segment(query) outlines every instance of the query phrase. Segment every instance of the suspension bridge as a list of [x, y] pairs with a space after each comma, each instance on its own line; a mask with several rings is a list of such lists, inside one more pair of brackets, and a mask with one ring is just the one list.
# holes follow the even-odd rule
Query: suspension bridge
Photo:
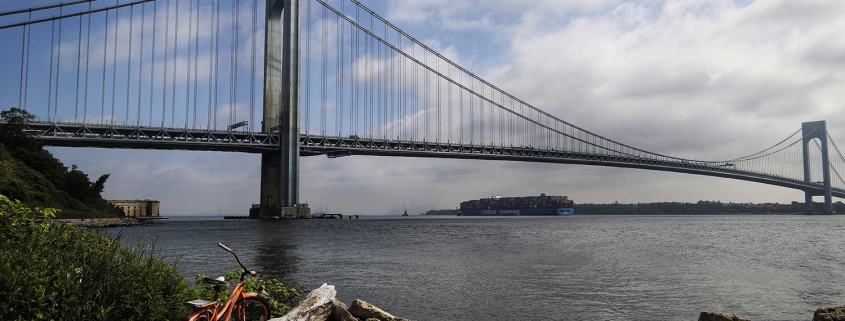
[[56, 146], [224, 151], [262, 154], [260, 217], [308, 214], [307, 205], [299, 203], [299, 156], [325, 155], [332, 157], [359, 155], [477, 159], [574, 164], [634, 168], [730, 178], [797, 189], [805, 193], [805, 213], [811, 213], [813, 196], [824, 196], [824, 212], [832, 213], [832, 197], [845, 198], [845, 159], [822, 121], [803, 123], [792, 135], [753, 154], [726, 160], [691, 160], [648, 151], [596, 134], [539, 109], [493, 85], [403, 31], [356, 0], [101, 0], [64, 2], [38, 7], [31, 6], [0, 12], [1, 44], [16, 54], [2, 58], [15, 66], [2, 72], [19, 74], [18, 97], [3, 97], [6, 108], [17, 107], [37, 116], [26, 124], [26, 131], [46, 144]]

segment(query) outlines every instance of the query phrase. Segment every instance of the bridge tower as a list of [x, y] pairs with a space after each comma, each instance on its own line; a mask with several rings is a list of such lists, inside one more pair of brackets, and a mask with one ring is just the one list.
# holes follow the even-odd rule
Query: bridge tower
[[[821, 146], [823, 185], [823, 193], [825, 204], [823, 210], [825, 214], [833, 214], [829, 161], [828, 145], [826, 125], [826, 121], [802, 122], [802, 133], [803, 139], [802, 143], [803, 157], [804, 182], [811, 182], [809, 158], [809, 144], [814, 139], [819, 139]], [[821, 194], [810, 190], [805, 190], [805, 203], [804, 214], [811, 214], [813, 205], [812, 197]]]
[[266, 0], [265, 53], [265, 70], [264, 103], [262, 131], [266, 133], [278, 132], [280, 137], [279, 150], [263, 153], [262, 157], [260, 202], [259, 217], [290, 215], [311, 215], [306, 204], [299, 204], [299, 102], [300, 50], [299, 46], [300, 32], [300, 0]]

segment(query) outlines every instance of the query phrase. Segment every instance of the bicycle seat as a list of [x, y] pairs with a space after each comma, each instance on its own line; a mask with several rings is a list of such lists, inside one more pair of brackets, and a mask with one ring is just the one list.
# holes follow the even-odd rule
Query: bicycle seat
[[204, 299], [197, 299], [186, 302], [184, 303], [188, 305], [189, 305], [196, 309], [196, 308], [200, 308], [208, 306], [216, 303], [217, 301], [216, 300]]
[[223, 281], [223, 277], [218, 277], [217, 279], [213, 279], [206, 277], [202, 278], [202, 283], [207, 284], [218, 286], [228, 287], [229, 283], [224, 280]]

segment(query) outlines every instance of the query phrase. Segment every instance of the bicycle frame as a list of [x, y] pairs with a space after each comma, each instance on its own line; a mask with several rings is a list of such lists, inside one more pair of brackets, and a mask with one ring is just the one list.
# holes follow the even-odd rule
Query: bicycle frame
[[257, 293], [244, 291], [244, 280], [247, 275], [255, 276], [256, 272], [247, 269], [241, 262], [235, 253], [230, 249], [221, 243], [218, 243], [218, 246], [233, 254], [238, 262], [244, 270], [240, 277], [240, 281], [236, 284], [229, 295], [228, 299], [221, 305], [219, 299], [220, 289], [216, 288], [214, 301], [200, 299], [187, 302], [197, 309], [181, 320], [185, 321], [202, 320], [202, 317], [206, 317], [209, 320], [229, 320], [235, 311], [235, 305], [240, 302], [252, 297], [258, 297]]

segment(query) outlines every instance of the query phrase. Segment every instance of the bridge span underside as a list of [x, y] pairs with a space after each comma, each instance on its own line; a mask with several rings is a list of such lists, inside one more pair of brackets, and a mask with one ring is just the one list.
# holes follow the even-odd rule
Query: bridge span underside
[[[619, 156], [572, 152], [522, 147], [464, 145], [432, 142], [403, 142], [390, 140], [312, 136], [301, 136], [301, 156], [323, 155], [336, 156], [357, 155], [433, 158], [470, 159], [588, 165], [653, 170], [729, 178], [797, 189], [817, 196], [824, 195], [823, 185], [762, 173], [739, 170], [713, 163], [661, 160], [630, 156]], [[845, 198], [845, 189], [832, 188], [832, 196]]]
[[[354, 155], [435, 158], [496, 160], [601, 166], [653, 170], [710, 176], [742, 180], [797, 189], [818, 196], [825, 192], [822, 185], [760, 172], [740, 170], [723, 164], [660, 159], [622, 155], [607, 155], [525, 147], [472, 145], [437, 142], [404, 141], [357, 137], [338, 137], [301, 134], [299, 139], [300, 155], [337, 157]], [[29, 123], [26, 129], [47, 145], [54, 146], [112, 148], [151, 149], [264, 153], [278, 149], [279, 134], [254, 133], [238, 131], [219, 131], [79, 125], [43, 123]], [[833, 197], [845, 198], [845, 190], [833, 187], [831, 191]]]

